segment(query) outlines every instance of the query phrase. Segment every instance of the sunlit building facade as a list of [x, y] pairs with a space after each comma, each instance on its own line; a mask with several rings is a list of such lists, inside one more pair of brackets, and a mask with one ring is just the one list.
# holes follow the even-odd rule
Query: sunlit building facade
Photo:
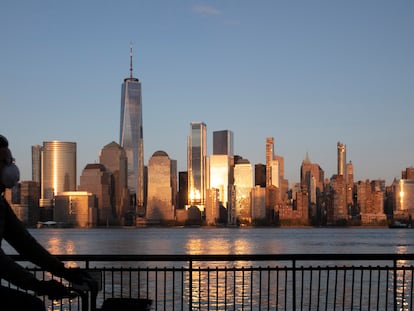
[[210, 182], [209, 189], [218, 189], [219, 201], [224, 207], [228, 207], [228, 192], [230, 172], [230, 158], [226, 155], [222, 154], [218, 155], [215, 154], [210, 156]]
[[272, 166], [274, 158], [274, 138], [272, 137], [267, 137], [266, 140], [266, 187], [273, 185], [273, 177]]
[[384, 212], [384, 193], [379, 188], [375, 186], [375, 182], [367, 181], [360, 181], [356, 184], [357, 198], [357, 203], [360, 211], [361, 223], [362, 225], [379, 224], [386, 224], [386, 216]]
[[55, 221], [62, 224], [63, 226], [84, 228], [95, 227], [97, 218], [97, 208], [96, 204], [97, 200], [94, 194], [84, 191], [70, 191], [66, 192], [63, 192], [55, 197]]
[[252, 190], [252, 215], [251, 215], [253, 224], [255, 222], [262, 221], [267, 218], [266, 217], [266, 188], [255, 186]]
[[117, 222], [115, 207], [113, 203], [113, 194], [111, 173], [107, 171], [104, 165], [96, 163], [92, 163], [85, 166], [80, 177], [80, 183], [78, 189], [80, 191], [84, 191], [92, 193], [96, 196], [97, 200], [98, 216], [97, 224], [101, 226], [108, 225], [120, 225]]
[[235, 163], [234, 172], [235, 201], [235, 217], [242, 222], [247, 223], [251, 223], [251, 191], [254, 186], [253, 175], [253, 167], [249, 161], [245, 159], [242, 159]]
[[32, 227], [36, 226], [39, 219], [39, 206], [40, 184], [34, 181], [22, 181], [15, 186], [11, 189], [6, 189], [4, 196], [10, 204], [14, 212], [19, 219], [27, 226]]
[[414, 211], [414, 179], [401, 179], [398, 181], [394, 182], [395, 196], [395, 208], [394, 213], [406, 212], [410, 214]]
[[149, 160], [148, 167], [148, 193], [146, 218], [149, 223], [162, 223], [175, 221], [175, 210], [177, 198], [177, 164], [176, 160], [171, 160], [166, 152], [162, 151], [156, 151]]
[[76, 154], [76, 142], [47, 141], [43, 143], [41, 159], [41, 167], [42, 171], [41, 178], [41, 192], [40, 207], [50, 207], [53, 205], [52, 201], [57, 194], [67, 191], [76, 191], [76, 184], [77, 178], [76, 173], [77, 169]]
[[187, 155], [188, 175], [188, 206], [197, 206], [200, 210], [204, 210], [207, 184], [207, 160], [206, 153], [207, 155], [206, 132], [206, 124], [202, 122], [194, 122], [190, 124], [190, 135], [188, 138], [188, 151]]
[[337, 175], [345, 176], [344, 177], [346, 183], [346, 145], [340, 142], [338, 142], [337, 145]]
[[132, 197], [131, 204], [132, 206], [141, 207], [144, 205], [144, 167], [143, 134], [141, 82], [132, 76], [132, 50], [131, 48], [130, 61], [130, 77], [124, 79], [124, 83], [122, 84], [121, 103], [120, 136], [120, 144], [125, 150], [128, 161], [128, 187]]
[[207, 190], [206, 195], [205, 217], [207, 226], [208, 225], [214, 225], [218, 224], [220, 217], [220, 209], [219, 194], [219, 190], [214, 188], [212, 188]]

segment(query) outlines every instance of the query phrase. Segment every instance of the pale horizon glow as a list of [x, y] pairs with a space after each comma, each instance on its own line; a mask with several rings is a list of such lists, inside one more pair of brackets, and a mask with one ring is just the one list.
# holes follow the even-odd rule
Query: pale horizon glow
[[172, 160], [177, 160], [178, 171], [187, 171], [187, 140], [190, 122], [203, 121], [207, 127], [207, 156], [212, 155], [212, 131], [231, 130], [234, 134], [234, 154], [242, 156], [252, 164], [265, 163], [266, 137], [275, 137], [274, 152], [284, 158], [286, 178], [290, 187], [300, 180], [300, 167], [308, 152], [310, 162], [319, 164], [329, 179], [337, 170], [337, 141], [346, 144], [346, 162], [352, 161], [355, 181], [385, 179], [387, 186], [400, 177], [403, 170], [414, 165], [414, 134], [412, 118], [414, 114], [414, 2], [409, 0], [330, 1], [326, 0], [264, 1], [139, 1], [105, 2], [94, 0], [65, 2], [48, 0], [40, 1], [4, 1], [0, 6], [0, 31], [2, 40], [0, 52], [0, 106], [2, 110], [0, 133], [8, 138], [13, 155], [21, 172], [21, 180], [31, 180], [31, 146], [53, 140], [77, 143], [77, 182], [86, 164], [99, 162], [99, 152], [111, 141], [119, 142], [121, 84], [130, 74], [130, 47], [133, 46], [133, 74], [142, 84], [144, 165], [156, 150], [164, 150]]

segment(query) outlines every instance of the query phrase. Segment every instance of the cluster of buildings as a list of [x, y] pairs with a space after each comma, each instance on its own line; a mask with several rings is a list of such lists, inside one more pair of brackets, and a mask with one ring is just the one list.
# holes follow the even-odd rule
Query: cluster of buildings
[[132, 49], [130, 59], [130, 76], [122, 83], [120, 137], [119, 142], [111, 142], [102, 148], [99, 154], [99, 163], [91, 163], [84, 166], [77, 186], [76, 142], [46, 141], [41, 145], [32, 145], [32, 180], [23, 181], [5, 194], [19, 218], [29, 226], [53, 225], [75, 227], [165, 225], [225, 225], [229, 226], [250, 225], [311, 225], [318, 226], [341, 225], [387, 225], [391, 220], [410, 221], [414, 210], [414, 168], [405, 168], [400, 179], [387, 186], [384, 180], [354, 181], [353, 164], [346, 161], [346, 144], [337, 143], [337, 173], [326, 179], [323, 170], [318, 163], [312, 163], [307, 154], [300, 167], [300, 182], [289, 187], [288, 181], [284, 176], [284, 158], [274, 152], [274, 137], [267, 137], [264, 146], [266, 163], [252, 164], [246, 159], [234, 153], [233, 131], [227, 130], [213, 131], [213, 153], [207, 156], [207, 125], [203, 122], [191, 122], [187, 145], [187, 171], [177, 172], [177, 160], [170, 158], [166, 152], [161, 150], [154, 152], [145, 166], [142, 115], [141, 82], [132, 76]]

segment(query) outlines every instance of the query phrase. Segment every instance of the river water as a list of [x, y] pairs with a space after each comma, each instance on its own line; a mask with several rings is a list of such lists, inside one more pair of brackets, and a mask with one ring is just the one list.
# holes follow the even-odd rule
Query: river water
[[[175, 227], [173, 228], [118, 228], [88, 229], [29, 229], [35, 238], [53, 254], [263, 254], [329, 253], [414, 253], [414, 230], [408, 229], [366, 228], [207, 228], [181, 228]], [[13, 249], [5, 243], [3, 247], [7, 253], [14, 253]]]
[[[34, 237], [53, 254], [242, 254], [291, 254], [314, 253], [354, 254], [363, 253], [414, 253], [414, 229], [364, 228], [210, 228], [206, 227], [192, 228], [149, 228], [59, 229], [51, 228], [30, 230]], [[166, 280], [166, 273], [160, 276], [165, 278], [164, 283], [145, 278], [145, 271], [128, 279], [132, 281], [132, 288], [154, 300], [154, 308], [158, 310], [188, 309], [189, 284], [198, 285], [191, 289], [193, 296], [192, 310], [209, 310], [211, 306], [216, 310], [261, 310], [261, 306], [271, 306], [271, 309], [292, 309], [293, 296], [291, 281], [283, 270], [268, 272], [234, 272], [230, 270], [223, 272], [226, 278], [219, 280], [218, 272], [205, 275], [197, 271], [192, 272], [193, 282], [189, 281], [187, 276], [181, 279]], [[312, 274], [306, 276], [298, 272], [298, 278], [303, 280], [301, 284], [312, 287], [296, 302], [310, 310], [319, 310], [323, 304], [325, 310], [330, 310], [338, 306], [343, 310], [366, 309], [388, 310], [397, 305], [400, 310], [409, 310], [408, 303], [412, 304], [412, 298], [406, 293], [413, 283], [411, 274], [399, 276], [382, 274], [369, 290], [373, 295], [354, 289], [354, 272], [323, 275], [313, 281]], [[396, 290], [390, 284], [397, 279], [399, 289], [404, 289], [397, 299], [386, 299], [386, 295]], [[355, 280], [361, 280], [361, 284], [371, 283], [371, 274], [363, 274], [357, 271]], [[327, 284], [334, 281], [325, 294], [313, 293], [320, 284]], [[119, 288], [123, 281], [122, 277], [113, 284], [105, 286], [105, 292], [112, 293], [114, 287]], [[16, 252], [5, 242], [2, 249], [11, 254]], [[318, 306], [311, 305], [311, 298], [318, 299]], [[216, 284], [217, 290], [210, 289], [210, 283]], [[335, 289], [343, 286], [343, 295]], [[246, 273], [246, 277], [240, 278], [240, 273]], [[61, 307], [55, 304], [50, 310]], [[261, 279], [269, 281], [266, 286]], [[228, 289], [231, 284], [235, 284], [233, 289]]]

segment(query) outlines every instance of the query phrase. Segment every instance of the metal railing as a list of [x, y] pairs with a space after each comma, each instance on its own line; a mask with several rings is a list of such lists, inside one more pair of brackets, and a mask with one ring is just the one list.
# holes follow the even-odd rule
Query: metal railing
[[[98, 295], [98, 307], [106, 298], [115, 297], [147, 298], [153, 301], [152, 310], [413, 310], [414, 279], [412, 262], [414, 258], [414, 254], [260, 254], [252, 255], [58, 255], [57, 257], [69, 265], [99, 271], [102, 288]], [[50, 303], [52, 310], [80, 310], [79, 301], [75, 300]], [[40, 279], [53, 277], [35, 267], [28, 266]], [[12, 255], [15, 259], [24, 263], [24, 258], [18, 255]]]

